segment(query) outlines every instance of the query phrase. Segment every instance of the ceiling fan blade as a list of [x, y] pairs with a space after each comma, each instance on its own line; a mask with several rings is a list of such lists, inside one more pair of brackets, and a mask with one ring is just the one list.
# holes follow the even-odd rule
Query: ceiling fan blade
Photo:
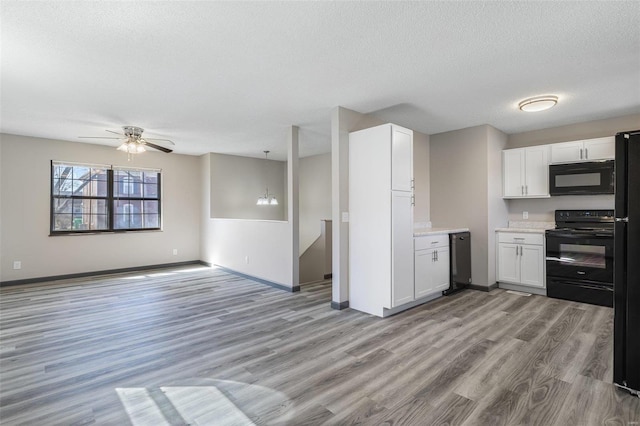
[[149, 142], [145, 139], [145, 145], [149, 147], [153, 148], [166, 153], [171, 153], [173, 150], [163, 147], [159, 145], [154, 144]]
[[77, 138], [86, 138], [103, 139], [123, 139], [120, 137], [89, 137], [84, 137], [80, 136]]
[[172, 141], [167, 139], [149, 138], [146, 138], [145, 136], [145, 140], [150, 141], [162, 141], [166, 142], [171, 145], [175, 145], [176, 144]]
[[109, 130], [105, 130], [108, 132], [122, 136], [126, 136], [122, 133], [121, 133]]

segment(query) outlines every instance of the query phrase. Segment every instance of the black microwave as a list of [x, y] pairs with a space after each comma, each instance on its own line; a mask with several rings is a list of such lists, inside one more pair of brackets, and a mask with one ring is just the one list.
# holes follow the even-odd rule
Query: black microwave
[[586, 162], [562, 164], [553, 164], [549, 166], [549, 192], [551, 196], [570, 195], [581, 195], [610, 194], [614, 194], [614, 160], [606, 160], [602, 161]]

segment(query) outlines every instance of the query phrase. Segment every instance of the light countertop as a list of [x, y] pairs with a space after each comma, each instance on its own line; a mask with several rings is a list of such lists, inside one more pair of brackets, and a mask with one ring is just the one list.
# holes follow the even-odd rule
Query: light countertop
[[545, 234], [546, 229], [540, 228], [496, 228], [496, 232], [506, 232], [523, 233], [544, 234]]
[[463, 232], [467, 232], [470, 230], [467, 228], [415, 228], [414, 231], [414, 237], [437, 235], [455, 233]]

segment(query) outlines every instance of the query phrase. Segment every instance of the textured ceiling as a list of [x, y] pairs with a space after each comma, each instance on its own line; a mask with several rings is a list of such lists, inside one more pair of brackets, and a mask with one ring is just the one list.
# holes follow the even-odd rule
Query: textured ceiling
[[[289, 125], [299, 125], [302, 157], [330, 151], [330, 110], [339, 105], [430, 134], [488, 123], [508, 133], [513, 133], [640, 112], [640, 3], [636, 1], [570, 2], [130, 2], [2, 1], [1, 6], [1, 132], [74, 141], [80, 136], [109, 136], [104, 129], [117, 130], [124, 124], [146, 128], [145, 136], [174, 139], [176, 152], [190, 154], [216, 152], [260, 157], [265, 149], [273, 151], [271, 158], [286, 158], [286, 132]], [[515, 106], [520, 99], [551, 92], [561, 98], [555, 109], [535, 114], [521, 113]]]

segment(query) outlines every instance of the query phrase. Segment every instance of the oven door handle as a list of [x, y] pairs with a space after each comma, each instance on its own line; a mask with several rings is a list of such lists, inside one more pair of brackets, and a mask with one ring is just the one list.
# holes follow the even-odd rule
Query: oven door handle
[[604, 290], [613, 292], [614, 291], [613, 286], [607, 285], [595, 285], [588, 283], [579, 283], [578, 286], [585, 288], [593, 289], [598, 290]]
[[575, 233], [559, 233], [555, 232], [553, 233], [548, 233], [546, 238], [556, 238], [579, 239], [584, 239], [585, 237], [591, 239], [609, 239], [613, 238], [613, 234], [595, 233], [586, 232], [582, 233], [579, 232]]

